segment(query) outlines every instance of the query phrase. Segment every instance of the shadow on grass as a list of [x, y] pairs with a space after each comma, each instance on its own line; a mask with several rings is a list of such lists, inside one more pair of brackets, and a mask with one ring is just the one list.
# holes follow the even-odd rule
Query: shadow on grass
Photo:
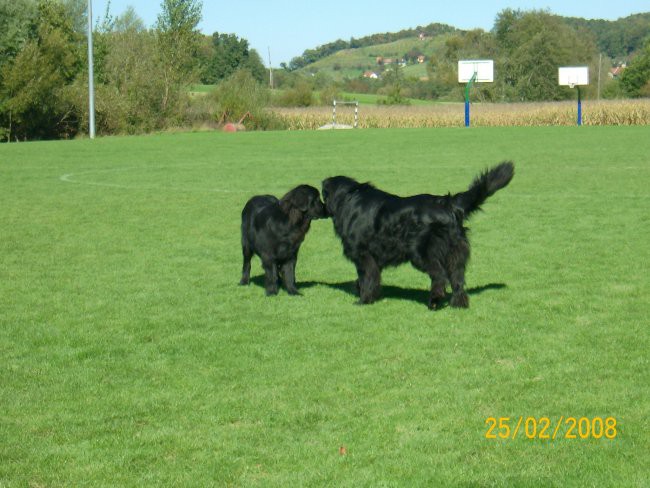
[[[382, 285], [382, 289], [381, 297], [385, 298], [405, 300], [426, 304], [429, 296], [429, 290], [416, 288], [406, 288], [398, 286], [388, 285]], [[318, 281], [296, 282], [298, 290], [310, 288], [316, 286], [326, 286], [333, 289], [341, 291], [353, 296], [358, 296], [355, 281], [348, 281], [336, 283], [330, 283]], [[468, 288], [465, 289], [469, 296], [479, 295], [487, 291], [504, 289], [508, 286], [503, 283], [489, 283], [485, 285]], [[264, 275], [259, 275], [251, 278], [251, 283], [264, 289]], [[437, 310], [448, 307], [451, 294], [447, 292], [445, 297], [440, 303]]]

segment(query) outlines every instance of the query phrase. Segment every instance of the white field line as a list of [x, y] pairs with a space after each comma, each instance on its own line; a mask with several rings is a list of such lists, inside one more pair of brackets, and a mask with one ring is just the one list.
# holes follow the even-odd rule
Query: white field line
[[[100, 174], [145, 169], [161, 169], [162, 167], [126, 167], [124, 168], [115, 168], [100, 170], [92, 170], [65, 174], [60, 176], [59, 180], [63, 182], [68, 183], [92, 186], [136, 190], [174, 191], [191, 192], [229, 193], [237, 194], [238, 193], [251, 193], [250, 190], [239, 190], [212, 188], [186, 187], [167, 186], [143, 185], [128, 185], [98, 181], [79, 180], [75, 178], [86, 175], [96, 175]], [[173, 168], [171, 167], [163, 167], [166, 168]]]

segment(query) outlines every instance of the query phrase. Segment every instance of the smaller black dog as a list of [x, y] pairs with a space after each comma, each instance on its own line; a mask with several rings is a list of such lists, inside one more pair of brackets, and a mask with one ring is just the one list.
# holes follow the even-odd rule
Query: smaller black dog
[[248, 285], [250, 281], [251, 257], [256, 253], [261, 259], [265, 274], [265, 287], [267, 295], [276, 295], [278, 291], [278, 279], [280, 274], [289, 295], [299, 295], [295, 282], [295, 269], [299, 248], [309, 229], [312, 220], [326, 217], [325, 207], [316, 188], [306, 185], [300, 185], [290, 191], [280, 200], [271, 195], [254, 196], [246, 204], [242, 212], [242, 239], [243, 267], [240, 285]]

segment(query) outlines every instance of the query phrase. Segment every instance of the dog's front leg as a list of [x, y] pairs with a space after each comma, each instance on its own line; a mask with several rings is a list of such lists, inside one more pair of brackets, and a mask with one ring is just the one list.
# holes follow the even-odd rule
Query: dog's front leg
[[278, 271], [277, 264], [273, 261], [263, 261], [263, 267], [265, 271], [265, 288], [267, 296], [277, 295], [278, 291]]
[[365, 256], [357, 265], [357, 270], [359, 278], [359, 288], [360, 304], [368, 304], [372, 303], [378, 299], [380, 294], [381, 270], [372, 256]]
[[296, 287], [295, 276], [295, 269], [297, 258], [293, 258], [282, 266], [282, 274], [285, 287], [287, 291], [290, 295], [300, 295], [300, 294]]
[[248, 285], [250, 281], [251, 261], [253, 253], [248, 245], [243, 245], [242, 250], [243, 256], [242, 277], [239, 284], [242, 285]]

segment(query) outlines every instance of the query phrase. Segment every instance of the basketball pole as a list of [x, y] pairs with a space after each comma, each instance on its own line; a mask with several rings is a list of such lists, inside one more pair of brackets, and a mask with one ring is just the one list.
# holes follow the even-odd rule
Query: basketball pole
[[581, 97], [580, 86], [576, 84], [578, 95], [578, 105], [577, 109], [578, 113], [577, 118], [577, 125], [580, 126], [582, 125], [582, 116]]
[[469, 81], [466, 86], [465, 93], [465, 127], [470, 127], [470, 110], [469, 93], [471, 86], [476, 79], [479, 72], [475, 72]]

